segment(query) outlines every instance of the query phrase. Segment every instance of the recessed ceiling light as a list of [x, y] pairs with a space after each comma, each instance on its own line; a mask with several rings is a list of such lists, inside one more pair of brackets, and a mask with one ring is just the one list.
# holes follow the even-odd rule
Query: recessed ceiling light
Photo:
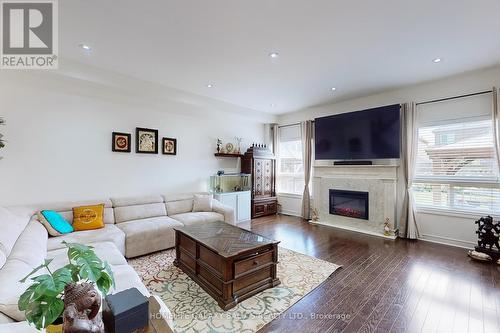
[[272, 58], [277, 58], [279, 57], [279, 53], [277, 52], [273, 52], [269, 54], [269, 57]]
[[334, 87], [331, 88], [332, 91], [336, 91], [338, 89]]
[[207, 86], [206, 84], [207, 88], [212, 88], [213, 86], [213, 84], [207, 84]]
[[89, 45], [85, 44], [81, 43], [83, 44], [79, 44], [79, 47], [86, 51], [91, 51], [92, 49]]
[[442, 59], [440, 58], [436, 58], [432, 61], [435, 63], [438, 63], [442, 61]]

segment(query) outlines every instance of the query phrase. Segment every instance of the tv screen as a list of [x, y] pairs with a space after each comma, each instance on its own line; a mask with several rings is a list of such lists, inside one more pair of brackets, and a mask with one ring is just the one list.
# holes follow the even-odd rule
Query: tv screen
[[359, 111], [324, 117], [315, 119], [315, 159], [322, 160], [328, 159], [337, 160], [380, 159], [396, 158], [400, 158], [400, 104]]

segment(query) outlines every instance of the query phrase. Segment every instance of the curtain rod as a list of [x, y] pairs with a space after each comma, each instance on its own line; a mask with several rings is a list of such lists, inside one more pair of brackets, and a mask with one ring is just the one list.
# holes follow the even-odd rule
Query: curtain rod
[[492, 90], [489, 90], [485, 91], [467, 94], [444, 98], [433, 100], [416, 103], [417, 107], [419, 105], [423, 105], [433, 103], [445, 101], [455, 99], [469, 97], [490, 93], [494, 92]]
[[[296, 126], [301, 124], [301, 122], [296, 122], [298, 123], [294, 123], [283, 125], [278, 125], [279, 128], [287, 127]], [[310, 120], [314, 123], [316, 121], [314, 120]]]

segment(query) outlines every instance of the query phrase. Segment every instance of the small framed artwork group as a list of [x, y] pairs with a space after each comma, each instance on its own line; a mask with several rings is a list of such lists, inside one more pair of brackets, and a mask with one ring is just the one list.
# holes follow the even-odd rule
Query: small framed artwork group
[[[159, 143], [158, 134], [158, 130], [145, 128], [136, 128], [136, 153], [151, 154], [158, 154], [158, 147]], [[131, 133], [113, 132], [112, 135], [112, 152], [122, 152], [131, 153]], [[173, 138], [163, 138], [161, 147], [162, 149], [162, 153], [166, 155], [176, 155], [177, 151], [177, 139]]]

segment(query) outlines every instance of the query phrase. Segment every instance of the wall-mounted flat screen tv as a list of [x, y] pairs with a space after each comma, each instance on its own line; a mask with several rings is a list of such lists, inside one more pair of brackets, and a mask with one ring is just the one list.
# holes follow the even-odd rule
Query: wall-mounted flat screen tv
[[318, 118], [315, 119], [315, 158], [319, 160], [361, 160], [400, 158], [400, 104], [388, 106]]

